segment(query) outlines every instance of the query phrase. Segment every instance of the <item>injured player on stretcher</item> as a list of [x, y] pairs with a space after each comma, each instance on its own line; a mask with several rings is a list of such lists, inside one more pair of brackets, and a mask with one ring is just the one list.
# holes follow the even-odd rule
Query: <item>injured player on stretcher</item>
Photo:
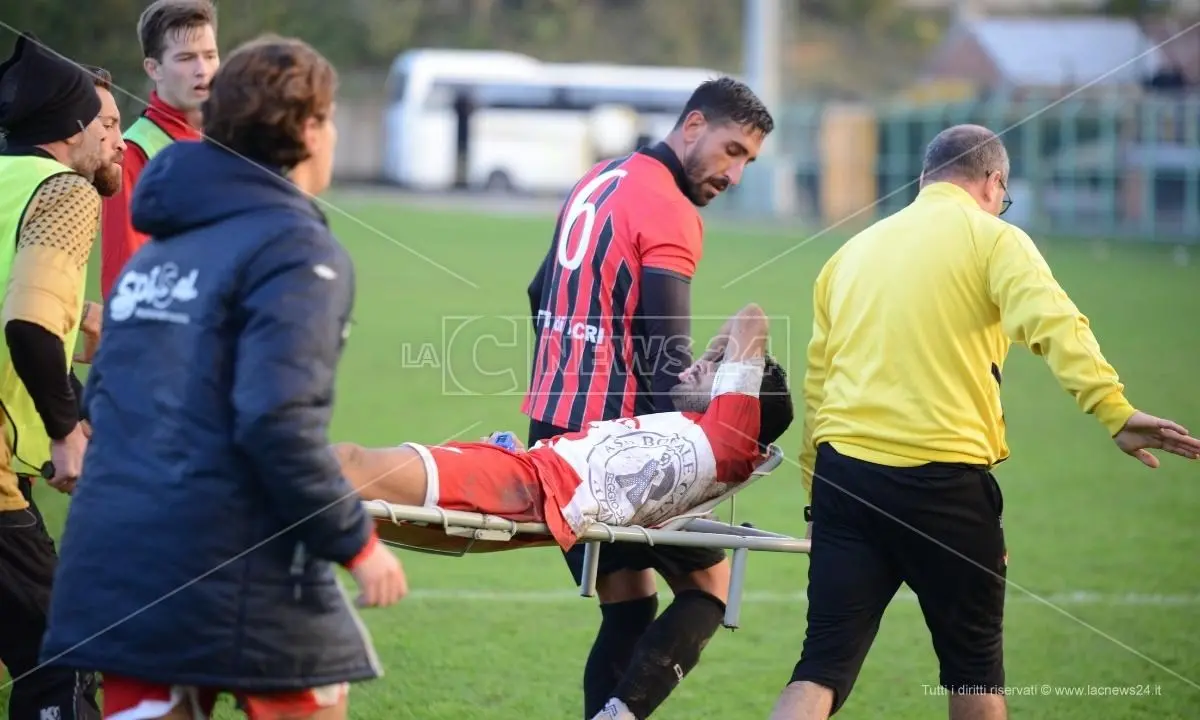
[[[582, 430], [511, 450], [489, 441], [427, 445], [411, 442], [388, 448], [367, 448], [347, 442], [333, 445], [345, 476], [364, 500], [488, 514], [519, 522], [545, 523], [554, 539], [565, 550], [593, 523], [650, 527], [684, 513], [749, 478], [769, 446], [786, 431], [794, 416], [784, 370], [766, 354], [768, 320], [760, 308], [752, 303], [730, 319], [712, 343], [724, 353], [715, 365], [698, 364], [684, 373], [672, 393], [676, 411], [592, 423]], [[378, 524], [382, 539], [420, 547], [434, 544], [434, 532], [415, 540], [405, 530]], [[504, 542], [504, 550], [543, 542]]]

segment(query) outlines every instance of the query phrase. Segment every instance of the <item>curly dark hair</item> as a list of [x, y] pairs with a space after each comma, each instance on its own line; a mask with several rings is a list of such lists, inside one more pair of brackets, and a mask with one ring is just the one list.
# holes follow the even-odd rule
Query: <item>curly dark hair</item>
[[310, 118], [322, 122], [330, 119], [338, 81], [336, 70], [322, 55], [302, 40], [267, 34], [239, 46], [222, 64], [212, 81], [209, 98], [202, 105], [204, 133], [209, 139], [247, 158], [270, 166], [289, 169], [309, 158], [303, 136], [304, 125]]
[[758, 440], [760, 450], [765, 452], [768, 446], [784, 434], [794, 419], [793, 401], [788, 387], [786, 371], [776, 360], [768, 355], [764, 360], [764, 371], [759, 393], [760, 405], [760, 430]]
[[680, 127], [691, 112], [698, 111], [711, 123], [718, 125], [729, 123], [757, 130], [765, 136], [770, 134], [774, 129], [775, 123], [771, 114], [764, 104], [748, 85], [734, 78], [726, 76], [716, 79], [707, 81], [698, 86], [691, 96], [677, 119], [676, 128]]

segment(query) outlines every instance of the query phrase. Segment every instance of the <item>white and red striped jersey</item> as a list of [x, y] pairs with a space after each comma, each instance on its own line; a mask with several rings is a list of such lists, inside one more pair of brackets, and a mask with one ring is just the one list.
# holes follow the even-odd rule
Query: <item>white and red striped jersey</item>
[[529, 451], [547, 495], [554, 498], [571, 533], [577, 536], [593, 523], [652, 526], [682, 514], [708, 500], [723, 494], [731, 483], [740, 483], [749, 478], [760, 456], [757, 443], [760, 426], [759, 390], [764, 367], [761, 361], [726, 363], [718, 368], [708, 409], [704, 413], [670, 412], [588, 423], [583, 430], [536, 443]]

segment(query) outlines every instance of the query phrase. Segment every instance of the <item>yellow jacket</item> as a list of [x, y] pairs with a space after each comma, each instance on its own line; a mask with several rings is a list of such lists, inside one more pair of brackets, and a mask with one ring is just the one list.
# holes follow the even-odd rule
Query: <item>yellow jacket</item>
[[803, 447], [800, 458], [810, 499], [817, 443], [831, 442], [838, 451], [870, 462], [894, 466], [913, 466], [936, 461], [990, 466], [1009, 457], [1000, 391], [1004, 362], [1012, 341], [1020, 343], [1045, 359], [1057, 379], [1084, 412], [1095, 415], [1112, 436], [1116, 434], [1135, 411], [1126, 398], [1116, 372], [1104, 358], [1086, 319], [1058, 283], [1027, 233], [980, 208], [970, 195], [956, 185], [940, 182], [925, 186], [911, 205], [864, 230], [841, 247], [824, 266], [815, 284], [813, 333], [807, 353]]

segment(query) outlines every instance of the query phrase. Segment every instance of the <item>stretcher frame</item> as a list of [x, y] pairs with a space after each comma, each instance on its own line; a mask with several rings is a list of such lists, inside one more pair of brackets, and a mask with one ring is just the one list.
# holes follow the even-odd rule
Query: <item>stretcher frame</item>
[[[748, 523], [734, 524], [736, 495], [777, 468], [783, 462], [783, 453], [777, 446], [771, 445], [765, 458], [746, 481], [681, 515], [652, 527], [622, 526], [595, 523], [581, 534], [578, 541], [584, 543], [583, 573], [579, 589], [582, 597], [594, 597], [601, 542], [626, 542], [655, 545], [714, 548], [732, 550], [731, 575], [723, 626], [730, 629], [738, 629], [749, 551], [808, 554], [811, 541], [759, 529]], [[496, 516], [420, 506], [390, 504], [379, 500], [363, 502], [370, 516], [399, 525], [407, 524], [432, 528], [440, 526], [446, 535], [469, 539], [468, 547], [458, 552], [435, 550], [385, 540], [389, 546], [440, 555], [459, 556], [466, 554], [475, 541], [506, 542], [519, 535], [553, 537], [544, 523], [517, 522]], [[727, 499], [730, 503], [729, 522], [720, 521], [713, 511]]]

